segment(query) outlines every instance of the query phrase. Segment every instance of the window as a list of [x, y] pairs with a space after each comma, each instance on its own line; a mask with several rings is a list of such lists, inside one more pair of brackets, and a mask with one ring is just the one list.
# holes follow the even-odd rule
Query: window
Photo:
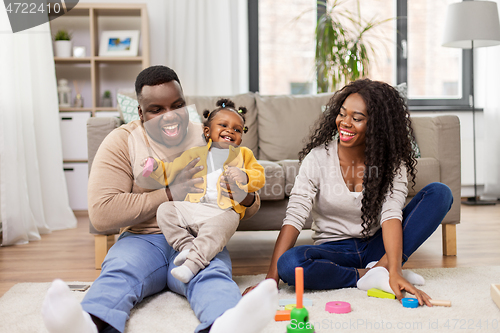
[[[376, 19], [396, 18], [377, 27], [369, 38], [377, 38], [377, 42], [373, 43], [376, 56], [370, 62], [370, 78], [394, 84], [406, 82], [408, 86], [409, 106], [414, 110], [437, 106], [442, 108], [465, 109], [469, 108], [470, 83], [470, 50], [464, 50], [442, 47], [441, 43], [446, 11], [449, 4], [459, 0], [436, 0], [432, 1], [412, 0], [371, 0], [361, 2], [361, 15], [365, 20]], [[249, 49], [255, 53], [250, 59], [251, 90], [266, 94], [311, 93], [315, 91], [314, 48], [314, 31], [321, 7], [315, 11], [309, 9], [316, 8], [316, 0], [294, 0], [286, 2], [267, 0], [248, 0], [250, 28], [255, 35]], [[352, 0], [344, 2], [343, 6], [353, 6], [350, 10], [355, 10], [356, 1]]]
[[448, 106], [454, 108], [460, 107], [469, 108], [470, 82], [471, 69], [470, 64], [470, 51], [452, 48], [446, 48], [441, 45], [447, 6], [457, 0], [435, 0], [431, 2], [416, 0], [397, 0], [398, 16], [398, 29], [400, 33], [398, 37], [398, 83], [407, 82], [408, 90], [409, 105], [414, 109], [419, 107], [432, 106]]
[[266, 95], [300, 93], [313, 93], [314, 89], [315, 73], [314, 59], [315, 55], [315, 41], [314, 37], [316, 21], [316, 0], [296, 0], [290, 1], [258, 0], [258, 50], [259, 92]]

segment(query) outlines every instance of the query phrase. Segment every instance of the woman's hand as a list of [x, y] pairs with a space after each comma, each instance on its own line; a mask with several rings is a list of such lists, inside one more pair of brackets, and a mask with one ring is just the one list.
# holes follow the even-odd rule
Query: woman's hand
[[416, 288], [403, 277], [401, 271], [389, 272], [389, 284], [394, 292], [396, 297], [400, 302], [403, 297], [402, 290], [408, 292], [414, 295], [418, 300], [420, 305], [426, 304], [428, 306], [433, 306], [430, 302], [430, 297], [424, 292], [420, 289]]
[[202, 170], [203, 170], [203, 166], [194, 167], [199, 162], [200, 158], [196, 158], [188, 164], [184, 168], [175, 178], [169, 185], [166, 189], [168, 197], [170, 201], [183, 201], [188, 193], [203, 193], [204, 190], [195, 186], [195, 184], [204, 183], [203, 178], [199, 177], [197, 178], [193, 178], [194, 175]]

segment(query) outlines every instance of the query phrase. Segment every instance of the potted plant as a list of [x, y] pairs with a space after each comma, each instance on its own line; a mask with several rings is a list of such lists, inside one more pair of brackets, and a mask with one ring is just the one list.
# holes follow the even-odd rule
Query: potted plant
[[111, 92], [108, 90], [106, 90], [103, 94], [102, 103], [102, 107], [112, 107], [112, 103]]
[[55, 53], [56, 57], [71, 57], [71, 48], [72, 44], [71, 39], [71, 34], [65, 29], [62, 29], [58, 30], [54, 37], [55, 45]]
[[390, 18], [379, 21], [372, 19], [368, 21], [364, 20], [361, 16], [360, 7], [360, 1], [356, 0], [357, 12], [354, 13], [341, 6], [349, 1], [334, 0], [336, 1], [319, 1], [318, 4], [325, 7], [325, 11], [320, 17], [317, 22], [315, 37], [316, 37], [316, 45], [315, 62], [317, 74], [317, 92], [323, 92], [334, 91], [340, 88], [344, 85], [359, 78], [365, 77], [369, 74], [370, 52], [372, 56], [375, 52], [371, 41], [366, 35], [375, 27], [392, 19]]

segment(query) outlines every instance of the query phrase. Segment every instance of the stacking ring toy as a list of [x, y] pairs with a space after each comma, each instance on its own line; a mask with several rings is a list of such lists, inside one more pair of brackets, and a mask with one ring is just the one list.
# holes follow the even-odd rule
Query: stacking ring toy
[[402, 305], [407, 308], [417, 308], [419, 305], [419, 303], [417, 299], [413, 298], [403, 298], [402, 301]]
[[327, 302], [326, 305], [325, 310], [329, 312], [330, 313], [335, 313], [339, 314], [352, 312], [351, 311], [351, 307], [350, 303], [346, 302], [338, 301]]

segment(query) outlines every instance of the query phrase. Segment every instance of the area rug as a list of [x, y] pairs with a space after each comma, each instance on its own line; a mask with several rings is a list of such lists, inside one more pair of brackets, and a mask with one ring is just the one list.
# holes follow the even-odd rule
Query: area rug
[[[305, 297], [312, 300], [313, 305], [307, 307], [310, 319], [315, 328], [315, 332], [383, 332], [387, 331], [402, 332], [500, 332], [500, 310], [490, 297], [490, 285], [500, 283], [500, 266], [492, 267], [421, 269], [413, 270], [426, 278], [426, 285], [421, 288], [434, 299], [451, 300], [452, 307], [430, 307], [422, 306], [415, 309], [405, 308], [395, 300], [368, 297], [366, 292], [353, 288], [325, 291], [305, 291]], [[174, 333], [193, 332], [198, 323], [185, 298], [170, 292], [163, 292], [147, 299], [134, 309], [128, 322], [126, 332], [135, 333], [176, 332]], [[40, 313], [41, 304], [50, 283], [20, 283], [11, 288], [0, 300], [0, 332], [21, 333], [46, 332]], [[342, 301], [351, 303], [352, 311], [346, 314], [331, 314], [325, 311], [325, 304], [331, 301]], [[264, 275], [240, 276], [234, 278], [241, 290], [262, 280]], [[277, 322], [271, 321], [262, 333], [285, 333], [287, 322]], [[295, 298], [294, 288], [282, 284], [280, 286], [279, 299]], [[81, 292], [74, 292], [74, 296], [80, 300], [85, 294]]]

